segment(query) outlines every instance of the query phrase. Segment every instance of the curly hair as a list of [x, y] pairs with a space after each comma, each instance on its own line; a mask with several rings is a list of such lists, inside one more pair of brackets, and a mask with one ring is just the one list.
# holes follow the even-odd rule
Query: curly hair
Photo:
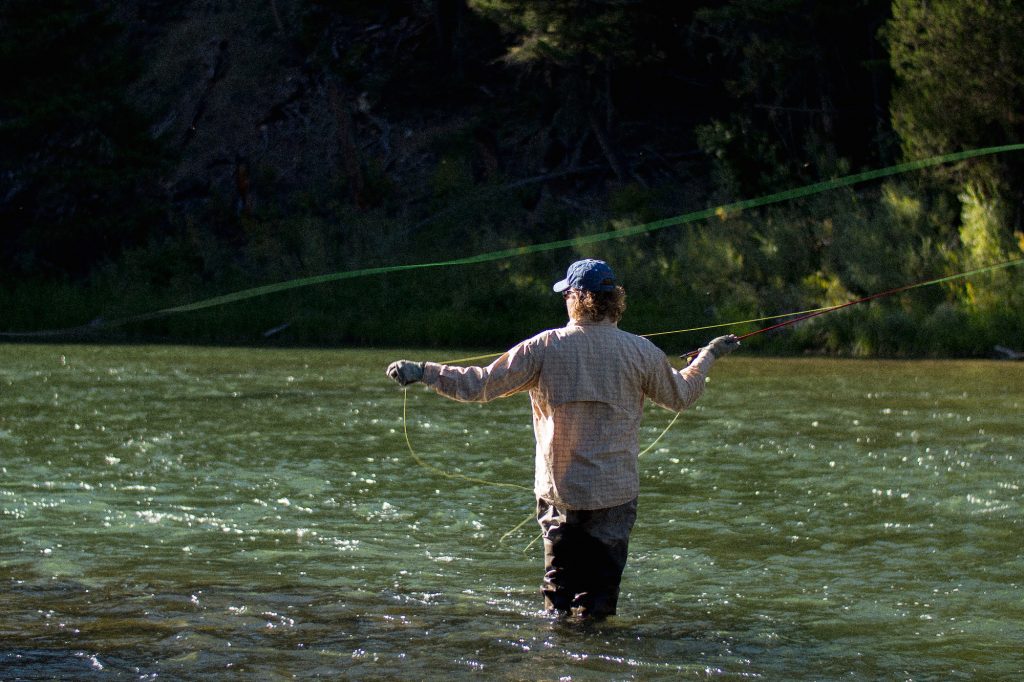
[[616, 286], [615, 290], [607, 292], [595, 292], [578, 289], [571, 290], [574, 295], [568, 299], [570, 316], [573, 320], [595, 322], [606, 320], [617, 323], [621, 318], [626, 308], [626, 293], [622, 286]]

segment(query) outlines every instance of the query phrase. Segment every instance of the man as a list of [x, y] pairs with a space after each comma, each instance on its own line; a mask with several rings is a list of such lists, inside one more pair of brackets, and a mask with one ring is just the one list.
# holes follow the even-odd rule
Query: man
[[386, 373], [403, 386], [420, 380], [442, 396], [461, 401], [485, 402], [529, 390], [536, 442], [535, 473], [536, 514], [544, 536], [545, 568], [542, 590], [547, 611], [599, 619], [615, 613], [631, 530], [635, 521], [639, 488], [638, 459], [638, 433], [645, 398], [676, 412], [691, 406], [702, 393], [712, 362], [740, 345], [735, 335], [718, 337], [700, 351], [691, 364], [681, 371], [674, 370], [663, 352], [647, 339], [620, 330], [617, 325], [625, 308], [625, 293], [606, 262], [589, 259], [573, 263], [552, 289], [563, 294], [570, 320], [566, 327], [545, 331], [518, 344], [487, 367], [461, 367], [401, 360], [391, 364]]

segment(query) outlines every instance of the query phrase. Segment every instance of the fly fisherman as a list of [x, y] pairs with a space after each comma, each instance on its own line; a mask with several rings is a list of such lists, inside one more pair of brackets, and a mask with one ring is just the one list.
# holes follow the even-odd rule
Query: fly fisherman
[[684, 370], [674, 370], [663, 352], [647, 339], [620, 330], [617, 325], [625, 309], [625, 293], [606, 262], [589, 259], [572, 263], [565, 278], [554, 285], [553, 290], [563, 294], [570, 320], [565, 327], [545, 331], [516, 345], [487, 367], [466, 367], [398, 360], [387, 367], [387, 374], [402, 386], [421, 381], [444, 397], [467, 402], [485, 402], [529, 390], [536, 443], [534, 491], [537, 499], [537, 519], [544, 534], [545, 567], [542, 592], [548, 612], [599, 619], [616, 613], [621, 578], [627, 559], [628, 541], [636, 516], [639, 487], [638, 460], [638, 434], [645, 397], [674, 412], [690, 407], [702, 393], [713, 361], [740, 346], [733, 334], [713, 339]]

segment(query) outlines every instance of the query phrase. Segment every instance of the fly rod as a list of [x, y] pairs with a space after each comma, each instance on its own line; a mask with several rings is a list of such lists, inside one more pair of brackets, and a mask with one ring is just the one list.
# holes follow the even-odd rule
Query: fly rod
[[[902, 286], [876, 293], [851, 301], [833, 306], [824, 308], [738, 336], [737, 339], [741, 341], [757, 335], [789, 326], [815, 317], [874, 300], [890, 296], [913, 289], [937, 284], [964, 278], [977, 274], [1024, 263], [1024, 258], [1019, 258], [953, 275]], [[697, 355], [701, 349], [696, 349], [679, 357], [687, 360]]]

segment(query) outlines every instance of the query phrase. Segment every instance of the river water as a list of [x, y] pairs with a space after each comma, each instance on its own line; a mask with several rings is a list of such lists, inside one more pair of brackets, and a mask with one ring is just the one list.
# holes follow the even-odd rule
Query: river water
[[[530, 492], [441, 476], [429, 467], [486, 481], [532, 485], [532, 441], [528, 402], [522, 395], [484, 406], [456, 404], [416, 387], [408, 392], [408, 428], [418, 465], [403, 438], [403, 393], [382, 374], [387, 361], [416, 352], [0, 345], [0, 581], [0, 678], [292, 678], [406, 679], [469, 678], [524, 680], [725, 679], [1020, 679], [1024, 672], [1024, 428], [1024, 364], [988, 362], [891, 362], [731, 357], [715, 366], [707, 392], [642, 459], [642, 492], [618, 616], [591, 627], [552, 620], [540, 612], [541, 553], [532, 521], [504, 537], [532, 513]], [[642, 446], [656, 438], [672, 415], [652, 408], [646, 417]]]

